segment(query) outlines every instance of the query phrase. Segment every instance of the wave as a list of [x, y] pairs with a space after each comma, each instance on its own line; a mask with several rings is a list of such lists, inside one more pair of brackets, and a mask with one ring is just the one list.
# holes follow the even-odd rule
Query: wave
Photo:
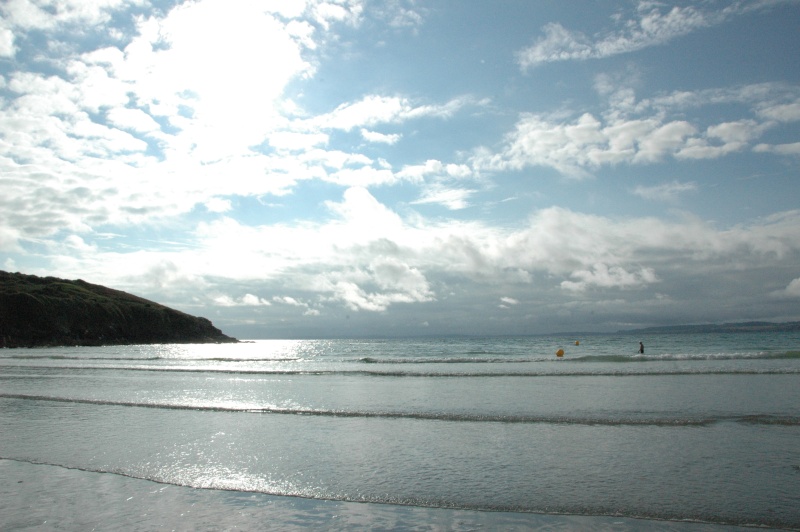
[[[26, 354], [3, 356], [0, 360], [41, 361], [56, 361], [138, 363], [218, 363], [241, 364], [294, 362], [351, 363], [380, 366], [393, 365], [399, 366], [416, 365], [462, 365], [466, 364], [487, 365], [514, 365], [548, 363], [557, 362], [565, 365], [587, 363], [623, 364], [657, 362], [727, 361], [732, 360], [800, 360], [800, 351], [781, 351], [777, 352], [715, 353], [671, 353], [656, 355], [627, 354], [623, 355], [593, 354], [570, 356], [557, 359], [552, 356], [529, 356], [507, 355], [492, 353], [488, 357], [486, 352], [470, 352], [465, 356], [416, 356], [394, 357], [370, 356], [350, 359], [286, 357], [279, 358], [261, 357], [252, 358], [228, 357], [181, 358], [160, 356], [144, 357], [86, 356], [74, 355], [32, 355]], [[17, 367], [9, 364], [4, 364], [0, 367]], [[50, 366], [36, 366], [44, 368]]]
[[673, 416], [653, 417], [612, 417], [518, 414], [481, 414], [442, 412], [353, 411], [303, 408], [253, 407], [246, 406], [238, 407], [206, 405], [188, 405], [164, 403], [149, 403], [60, 397], [37, 395], [0, 393], [1, 399], [23, 400], [125, 407], [251, 414], [270, 414], [346, 418], [371, 418], [483, 423], [510, 423], [572, 425], [637, 426], [684, 427], [696, 426], [701, 427], [723, 422], [732, 422], [753, 425], [767, 425], [800, 426], [800, 416], [780, 416], [768, 414], [746, 414], [698, 418]]
[[287, 362], [303, 360], [297, 357], [279, 358], [258, 358], [224, 357], [190, 358], [164, 357], [159, 356], [147, 357], [116, 357], [108, 356], [104, 357], [56, 355], [11, 355], [3, 358], [7, 359], [26, 360], [64, 360], [87, 361], [106, 361], [129, 362], [150, 362], [154, 361], [201, 362]]
[[[530, 356], [506, 355], [482, 352], [469, 352], [462, 356], [416, 356], [394, 357], [370, 356], [348, 359], [338, 359], [343, 362], [382, 365], [464, 364], [516, 364], [549, 362], [570, 363], [592, 362], [617, 363], [655, 362], [670, 361], [743, 360], [789, 360], [800, 359], [800, 351], [726, 353], [671, 353], [656, 355], [641, 355], [637, 354], [613, 355], [605, 354], [570, 356], [558, 359], [549, 355]], [[82, 361], [151, 362], [214, 362], [245, 363], [317, 361], [326, 359], [295, 357], [255, 357], [251, 358], [233, 357], [213, 357], [187, 358], [156, 356], [144, 357], [89, 356], [73, 355], [43, 355], [16, 354], [0, 357], [0, 360], [49, 360]], [[338, 361], [332, 357], [331, 362]]]
[[[800, 368], [772, 368], [768, 369], [734, 368], [715, 369], [709, 368], [700, 368], [680, 370], [665, 369], [648, 371], [602, 370], [553, 370], [531, 371], [487, 371], [483, 372], [467, 371], [463, 372], [374, 370], [304, 369], [261, 369], [235, 368], [126, 366], [50, 366], [0, 365], [0, 369], [6, 369], [69, 372], [80, 371], [93, 372], [107, 372], [112, 371], [127, 372], [178, 373], [258, 376], [353, 376], [376, 377], [442, 378], [565, 377], [627, 377], [660, 376], [723, 375], [800, 375]], [[4, 375], [0, 374], [0, 378], [18, 378], [25, 375]]]
[[732, 353], [695, 353], [650, 355], [586, 355], [568, 359], [577, 362], [603, 362], [620, 363], [643, 362], [682, 361], [706, 361], [713, 360], [717, 361], [734, 360], [789, 360], [800, 359], [800, 351], [787, 351], [783, 352]]
[[[216, 375], [273, 376], [333, 376], [436, 378], [483, 378], [522, 377], [654, 377], [696, 375], [800, 375], [800, 368], [757, 369], [747, 368], [725, 368], [721, 369], [703, 368], [680, 370], [669, 369], [645, 371], [606, 370], [567, 370], [563, 369], [534, 371], [418, 371], [313, 369], [263, 369], [233, 368], [128, 366], [33, 366], [2, 364], [0, 369], [33, 370], [44, 370], [58, 372], [92, 371], [101, 372], [115, 371], [122, 372], [179, 373], [200, 373]], [[16, 379], [26, 375], [0, 375], [0, 379]]]
[[[394, 496], [384, 491], [376, 492], [357, 491], [353, 493], [331, 492], [322, 494], [316, 489], [294, 483], [245, 485], [240, 482], [210, 481], [206, 478], [165, 476], [119, 466], [61, 463], [50, 460], [0, 455], [0, 460], [37, 467], [56, 468], [81, 474], [111, 475], [130, 480], [209, 492], [225, 492], [233, 494], [247, 494], [251, 502], [249, 513], [255, 515], [246, 522], [277, 524], [296, 529], [298, 523], [308, 523], [307, 517], [299, 521], [296, 513], [328, 515], [331, 506], [301, 505], [297, 511], [285, 512], [284, 507], [252, 499], [252, 494], [315, 501], [338, 501], [346, 503], [379, 504], [392, 514], [358, 511], [357, 521], [343, 519], [344, 524], [356, 522], [361, 529], [367, 524], [422, 522], [431, 515], [427, 513], [411, 514], [406, 510], [398, 511], [391, 508], [411, 507], [462, 512], [489, 512], [498, 515], [487, 521], [481, 520], [469, 528], [486, 528], [485, 523], [494, 528], [554, 529], [567, 528], [619, 529], [623, 530], [654, 529], [674, 530], [730, 527], [798, 530], [794, 517], [766, 516], [746, 517], [716, 515], [688, 510], [663, 509], [641, 510], [599, 505], [594, 507], [564, 503], [541, 505], [498, 504], [488, 500], [477, 502], [462, 501], [458, 502], [428, 497]], [[157, 523], [162, 512], [156, 511], [136, 518], [136, 524]], [[453, 522], [470, 525], [474, 522], [466, 513], [459, 513]], [[208, 521], [190, 518], [182, 518], [182, 523], [207, 525]], [[70, 485], [83, 487], [94, 485], [70, 478]], [[133, 493], [137, 488], [125, 484], [124, 490]], [[123, 523], [132, 521], [123, 517]], [[191, 501], [200, 500], [198, 495]]]
[[[800, 359], [800, 351], [787, 351], [783, 352], [707, 353], [671, 353], [656, 355], [642, 355], [638, 354], [612, 355], [605, 354], [593, 355], [566, 356], [556, 360], [560, 363], [596, 362], [611, 363], [657, 362], [668, 361], [749, 360], [787, 360]], [[553, 356], [534, 356], [522, 357], [514, 355], [507, 356], [479, 357], [466, 356], [430, 357], [362, 357], [351, 361], [368, 364], [390, 364], [394, 365], [411, 364], [513, 364], [551, 362], [555, 360]]]
[[394, 365], [413, 364], [515, 364], [537, 362], [548, 362], [553, 360], [552, 357], [546, 358], [541, 357], [497, 356], [489, 358], [485, 357], [477, 357], [465, 356], [455, 357], [449, 356], [446, 357], [366, 357], [350, 360], [350, 362], [369, 364], [390, 364]]

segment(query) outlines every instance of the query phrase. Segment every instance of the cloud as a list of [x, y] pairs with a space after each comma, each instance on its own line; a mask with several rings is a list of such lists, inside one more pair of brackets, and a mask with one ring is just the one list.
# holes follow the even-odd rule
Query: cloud
[[286, 131], [280, 131], [269, 134], [269, 144], [277, 149], [293, 151], [307, 151], [316, 146], [325, 146], [329, 141], [329, 135], [322, 133], [302, 133]]
[[498, 153], [479, 152], [472, 160], [474, 167], [483, 170], [518, 170], [531, 166], [545, 166], [553, 168], [563, 175], [575, 178], [585, 178], [590, 176], [589, 169], [603, 165], [623, 162], [634, 163], [650, 163], [658, 161], [669, 155], [674, 155], [686, 145], [686, 139], [696, 133], [696, 128], [684, 121], [660, 122], [658, 118], [634, 119], [604, 124], [592, 114], [585, 113], [573, 122], [555, 122], [546, 116], [529, 114], [523, 115], [516, 125], [514, 131], [507, 135], [503, 149]]
[[790, 103], [772, 103], [768, 102], [759, 110], [761, 115], [767, 118], [781, 122], [791, 122], [800, 121], [800, 102], [795, 101]]
[[363, 9], [360, 2], [350, 2], [350, 5], [344, 4], [345, 5], [326, 1], [317, 2], [310, 8], [314, 20], [326, 30], [330, 29], [331, 24], [335, 22], [343, 22], [352, 25], [357, 25], [360, 19]]
[[14, 43], [14, 35], [13, 31], [7, 28], [0, 26], [0, 57], [14, 57], [16, 50]]
[[106, 23], [111, 19], [112, 14], [125, 4], [134, 5], [145, 5], [145, 0], [133, 0], [129, 2], [122, 0], [106, 0], [91, 2], [87, 2], [80, 0], [64, 0], [58, 3], [58, 9], [51, 9], [52, 2], [43, 2], [39, 0], [10, 0], [0, 7], [0, 11], [11, 25], [26, 30], [51, 30], [59, 25], [92, 27]]
[[290, 296], [273, 296], [273, 301], [284, 304], [292, 306], [304, 307], [308, 305], [301, 302]]
[[782, 291], [782, 295], [795, 298], [800, 298], [800, 278], [796, 278], [790, 282], [788, 286]]
[[501, 303], [498, 308], [506, 309], [511, 307], [509, 306], [519, 305], [519, 300], [509, 297], [500, 297]]
[[145, 133], [157, 132], [161, 130], [161, 126], [154, 120], [152, 116], [139, 109], [134, 109], [122, 107], [115, 107], [106, 112], [106, 119], [110, 124], [122, 129], [132, 130], [132, 131], [147, 134]]
[[695, 191], [699, 188], [695, 182], [680, 182], [676, 180], [671, 182], [649, 187], [645, 186], [637, 186], [633, 191], [634, 194], [648, 200], [663, 201], [672, 201], [682, 194]]
[[267, 300], [249, 293], [247, 293], [239, 298], [235, 298], [227, 295], [221, 295], [213, 298], [213, 301], [216, 305], [224, 307], [248, 307], [269, 306], [272, 304]]
[[[676, 93], [637, 101], [630, 89], [611, 90], [606, 79], [602, 93], [608, 98], [607, 108], [599, 115], [585, 112], [576, 117], [561, 112], [556, 114], [523, 113], [510, 133], [506, 134], [500, 149], [476, 148], [470, 162], [477, 171], [495, 171], [518, 170], [536, 166], [552, 168], [567, 177], [578, 179], [592, 177], [592, 171], [604, 166], [623, 164], [653, 164], [670, 157], [679, 160], [715, 159], [733, 153], [751, 149], [782, 154], [796, 154], [795, 144], [772, 146], [763, 143], [753, 146], [752, 142], [777, 125], [777, 121], [761, 118], [772, 114], [763, 110], [779, 107], [783, 101], [800, 102], [800, 93], [797, 88], [774, 84], [749, 85], [733, 90], [710, 90]], [[721, 103], [736, 103], [750, 106], [751, 117], [700, 126], [703, 116], [700, 112], [690, 120], [668, 118], [679, 113], [684, 116], [687, 109], [717, 105]]]
[[[369, 290], [363, 287], [364, 281], [357, 283], [339, 275], [328, 275], [326, 279], [318, 279], [317, 289], [324, 293], [331, 293], [324, 300], [328, 302], [341, 302], [348, 308], [355, 311], [384, 312], [392, 305], [400, 303], [415, 303], [431, 301], [433, 298], [428, 288], [428, 283], [420, 273], [406, 266], [407, 277], [414, 283], [411, 287], [399, 286], [394, 290], [384, 288], [380, 290]], [[367, 272], [368, 280], [366, 284], [370, 285], [377, 280], [373, 276], [376, 272]]]
[[362, 128], [361, 130], [361, 134], [364, 139], [369, 142], [377, 143], [381, 143], [390, 145], [394, 145], [402, 138], [402, 134], [383, 134], [378, 132], [372, 131]]
[[579, 281], [562, 281], [561, 288], [572, 291], [583, 291], [594, 287], [603, 288], [639, 288], [659, 281], [654, 271], [649, 268], [642, 268], [637, 271], [630, 272], [619, 266], [610, 266], [600, 263], [595, 265], [589, 270], [574, 271], [570, 277], [579, 279]]
[[[692, 218], [608, 217], [555, 207], [519, 214], [524, 198], [536, 197], [536, 206], [557, 197], [543, 187], [502, 189], [518, 177], [491, 174], [545, 166], [571, 178], [590, 178], [598, 170], [617, 166], [712, 160], [749, 151], [797, 156], [791, 126], [800, 119], [800, 89], [792, 84], [766, 83], [705, 90], [661, 92], [638, 98], [626, 79], [596, 78], [600, 106], [520, 113], [501, 140], [476, 117], [502, 127], [510, 112], [472, 95], [428, 97], [382, 84], [377, 88], [350, 84], [343, 93], [304, 83], [328, 67], [327, 60], [362, 43], [352, 30], [377, 20], [393, 33], [421, 27], [427, 12], [409, 0], [366, 5], [356, 0], [279, 2], [200, 0], [152, 11], [145, 1], [51, 2], [14, 0], [0, 4], [0, 54], [4, 59], [0, 117], [0, 250], [14, 256], [3, 263], [39, 274], [89, 279], [186, 308], [209, 309], [230, 322], [279, 324], [284, 317], [316, 324], [355, 310], [367, 321], [386, 314], [386, 323], [424, 323], [442, 331], [438, 311], [462, 318], [472, 313], [484, 324], [499, 316], [545, 317], [624, 305], [635, 298], [660, 309], [686, 301], [683, 286], [699, 287], [718, 297], [739, 298], [742, 284], [767, 295], [779, 288], [774, 279], [792, 279], [800, 251], [795, 210], [723, 228]], [[702, 6], [675, 9], [642, 3], [631, 25], [621, 18], [615, 32], [584, 36], [554, 24], [544, 31], [539, 61], [604, 56], [658, 43], [713, 22]], [[637, 196], [663, 202], [701, 189], [688, 178], [632, 190]], [[491, 202], [479, 195], [497, 185], [498, 197], [518, 196], [519, 202], [491, 212], [492, 221], [469, 220]], [[457, 117], [449, 127], [464, 128], [455, 137], [436, 129]], [[458, 146], [478, 137], [490, 147]], [[728, 17], [745, 10], [744, 4], [734, 4]], [[515, 310], [492, 315], [498, 305]]]
[[431, 185], [425, 189], [419, 198], [410, 203], [414, 205], [429, 204], [438, 204], [443, 206], [450, 210], [459, 210], [464, 209], [470, 206], [469, 199], [476, 191], [469, 189], [451, 188], [440, 185]]
[[753, 147], [754, 151], [762, 153], [773, 153], [781, 155], [796, 156], [800, 156], [800, 141], [795, 143], [792, 143], [773, 145], [762, 143]]
[[362, 129], [369, 128], [382, 124], [400, 124], [409, 120], [428, 117], [441, 118], [446, 118], [451, 116], [467, 105], [484, 105], [486, 102], [475, 102], [471, 97], [461, 97], [452, 99], [442, 104], [416, 104], [409, 99], [401, 96], [389, 96], [370, 94], [357, 101], [340, 104], [334, 110], [305, 121], [302, 126], [308, 130], [335, 130], [350, 131], [357, 128]]
[[727, 122], [708, 127], [704, 138], [691, 139], [685, 146], [676, 153], [676, 158], [703, 159], [712, 159], [735, 152], [744, 150], [749, 144], [751, 140], [759, 137], [771, 124], [760, 124], [753, 120], [741, 120], [734, 122]]
[[337, 237], [333, 242], [367, 242], [371, 240], [390, 239], [403, 232], [404, 225], [402, 218], [379, 201], [363, 187], [351, 187], [344, 192], [343, 201], [339, 202], [327, 201], [326, 205], [332, 213], [338, 216], [339, 221], [330, 226], [331, 230], [336, 232]]
[[616, 24], [621, 28], [616, 31], [599, 33], [590, 37], [580, 32], [568, 30], [558, 23], [549, 23], [542, 28], [544, 34], [532, 45], [517, 52], [516, 58], [521, 70], [526, 71], [546, 63], [570, 60], [582, 60], [602, 58], [636, 51], [652, 46], [660, 45], [703, 28], [719, 24], [733, 17], [761, 7], [769, 3], [744, 4], [737, 2], [718, 10], [704, 10], [691, 6], [675, 6], [647, 1], [640, 1], [635, 14], [629, 18], [619, 17]]
[[230, 200], [219, 198], [212, 198], [205, 202], [205, 207], [209, 212], [220, 213], [228, 212], [232, 209], [232, 205]]
[[[356, 2], [327, 7], [318, 2], [306, 2], [301, 9], [288, 10], [247, 0], [232, 6], [218, 0], [184, 3], [166, 12], [143, 16], [136, 10], [137, 2], [102, 2], [66, 2], [56, 13], [22, 1], [3, 4], [4, 21], [23, 35], [30, 30], [45, 31], [54, 41], [88, 26], [128, 14], [134, 23], [120, 34], [105, 37], [84, 52], [65, 47], [62, 57], [53, 50], [51, 67], [46, 75], [17, 64], [4, 80], [7, 104], [0, 108], [0, 123], [5, 124], [0, 143], [0, 168], [4, 201], [17, 207], [0, 215], [0, 221], [22, 229], [18, 235], [28, 239], [62, 230], [83, 231], [99, 224], [134, 224], [189, 212], [199, 203], [219, 212], [218, 196], [286, 194], [301, 180], [321, 179], [349, 186], [397, 182], [388, 165], [359, 154], [324, 149], [330, 140], [328, 132], [304, 129], [283, 97], [288, 83], [312, 74], [315, 68], [303, 55], [316, 46], [315, 26], [303, 21], [278, 18], [305, 16], [316, 7], [314, 22], [327, 21], [329, 31], [338, 23], [357, 23], [362, 10]], [[443, 115], [454, 108], [448, 103], [443, 106], [406, 107], [410, 116]], [[395, 137], [366, 133], [374, 141], [393, 142]], [[360, 116], [367, 124], [381, 121]]]
[[[0, 34], [26, 44], [29, 31], [44, 32], [53, 45], [46, 55], [49, 66], [45, 74], [32, 63], [15, 63], [4, 79], [6, 104], [0, 110], [0, 184], [5, 192], [0, 202], [16, 206], [0, 215], [0, 223], [18, 227], [20, 238], [34, 238], [67, 230], [81, 233], [101, 224], [126, 225], [157, 221], [192, 211], [197, 204], [210, 206], [209, 212], [226, 212], [217, 198], [234, 196], [289, 195], [300, 182], [315, 179], [345, 187], [391, 185], [407, 180], [382, 159], [329, 148], [332, 133], [357, 129], [367, 142], [389, 146], [398, 143], [402, 135], [379, 133], [374, 127], [430, 117], [447, 119], [468, 105], [486, 105], [466, 95], [440, 103], [416, 102], [404, 97], [368, 94], [312, 119], [284, 93], [291, 83], [314, 75], [316, 60], [313, 51], [335, 36], [337, 25], [358, 26], [365, 14], [360, 2], [333, 3], [310, 1], [287, 6], [247, 0], [232, 6], [221, 0], [201, 0], [143, 14], [144, 2], [65, 2], [55, 11], [40, 4], [20, 0], [1, 5], [3, 18]], [[382, 5], [380, 17], [413, 17], [414, 6], [402, 2]], [[65, 43], [75, 34], [105, 23], [109, 28], [80, 41], [86, 49]]]
[[23, 251], [20, 245], [20, 232], [11, 227], [3, 226], [0, 225], [0, 251], [6, 253]]
[[[554, 207], [534, 211], [526, 224], [514, 228], [428, 217], [413, 212], [404, 217], [383, 204], [364, 188], [348, 189], [339, 201], [326, 202], [329, 218], [316, 222], [303, 221], [270, 225], [250, 225], [225, 217], [199, 225], [191, 240], [173, 250], [160, 244], [134, 252], [94, 244], [87, 239], [70, 239], [67, 246], [52, 246], [49, 261], [61, 275], [118, 287], [137, 286], [136, 293], [169, 301], [206, 303], [238, 312], [296, 307], [308, 318], [328, 318], [340, 309], [379, 314], [417, 304], [419, 313], [430, 306], [455, 312], [462, 293], [530, 312], [524, 301], [548, 301], [538, 312], [553, 313], [578, 298], [587, 305], [622, 297], [651, 297], [662, 305], [679, 305], [685, 298], [681, 287], [689, 281], [714, 292], [714, 299], [735, 296], [743, 283], [770, 292], [775, 281], [764, 272], [793, 268], [800, 256], [800, 211], [788, 211], [744, 225], [719, 228], [692, 218], [671, 222], [649, 217], [610, 218]], [[735, 274], [736, 284], [727, 286], [725, 280]], [[75, 254], [80, 246], [97, 246]], [[253, 294], [281, 294], [267, 297]], [[656, 285], [659, 296], [651, 294]]]
[[350, 309], [377, 312], [383, 312], [391, 305], [401, 303], [416, 303], [432, 301], [434, 297], [426, 277], [416, 268], [412, 267], [395, 257], [378, 256], [365, 268], [332, 272], [317, 276], [315, 287], [324, 294], [328, 294], [324, 299], [328, 302], [341, 302]]

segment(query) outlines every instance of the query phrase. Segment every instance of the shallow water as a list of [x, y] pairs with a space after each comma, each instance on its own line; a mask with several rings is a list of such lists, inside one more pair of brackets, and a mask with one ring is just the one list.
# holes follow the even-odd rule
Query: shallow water
[[[38, 476], [69, 477], [91, 492], [95, 481], [80, 476], [107, 472], [172, 487], [209, 488], [224, 512], [234, 511], [221, 500], [237, 495], [255, 507], [303, 500], [322, 505], [358, 505], [359, 522], [368, 528], [412, 528], [413, 519], [437, 521], [430, 513], [414, 516], [414, 511], [449, 512], [444, 529], [488, 526], [502, 518], [523, 528], [559, 526], [556, 521], [533, 522], [543, 514], [637, 518], [631, 526], [689, 526], [687, 522], [800, 528], [800, 357], [798, 335], [741, 333], [722, 335], [652, 335], [645, 338], [646, 356], [636, 354], [639, 337], [598, 335], [577, 339], [556, 337], [404, 340], [266, 341], [235, 345], [184, 345], [0, 350], [0, 471], [38, 464]], [[92, 496], [71, 495], [91, 510]], [[204, 516], [193, 524], [213, 527], [213, 516]], [[287, 521], [303, 522], [302, 509]], [[455, 526], [460, 511], [468, 526]], [[386, 526], [393, 511], [401, 521]], [[557, 348], [566, 349], [562, 360], [554, 356]], [[317, 505], [308, 515], [328, 511]], [[232, 527], [229, 515], [217, 517]]]

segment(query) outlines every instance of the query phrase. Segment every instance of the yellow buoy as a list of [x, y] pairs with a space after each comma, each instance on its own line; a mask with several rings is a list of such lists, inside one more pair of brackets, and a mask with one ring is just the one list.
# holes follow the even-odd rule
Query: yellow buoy
[[556, 353], [557, 357], [563, 357], [564, 353], [564, 350], [562, 349], [558, 349], [558, 351]]
[[581, 344], [580, 343], [579, 341], [575, 341], [575, 345], [577, 346]]

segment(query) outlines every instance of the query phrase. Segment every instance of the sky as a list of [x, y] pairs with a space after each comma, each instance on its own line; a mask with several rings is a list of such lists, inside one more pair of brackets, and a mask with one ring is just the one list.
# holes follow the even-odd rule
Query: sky
[[0, 14], [0, 270], [83, 280], [129, 292], [210, 320], [225, 333], [241, 338], [323, 338], [327, 337], [538, 334], [565, 331], [607, 332], [651, 326], [800, 318], [800, 0], [690, 1], [435, 0], [4, 0]]

